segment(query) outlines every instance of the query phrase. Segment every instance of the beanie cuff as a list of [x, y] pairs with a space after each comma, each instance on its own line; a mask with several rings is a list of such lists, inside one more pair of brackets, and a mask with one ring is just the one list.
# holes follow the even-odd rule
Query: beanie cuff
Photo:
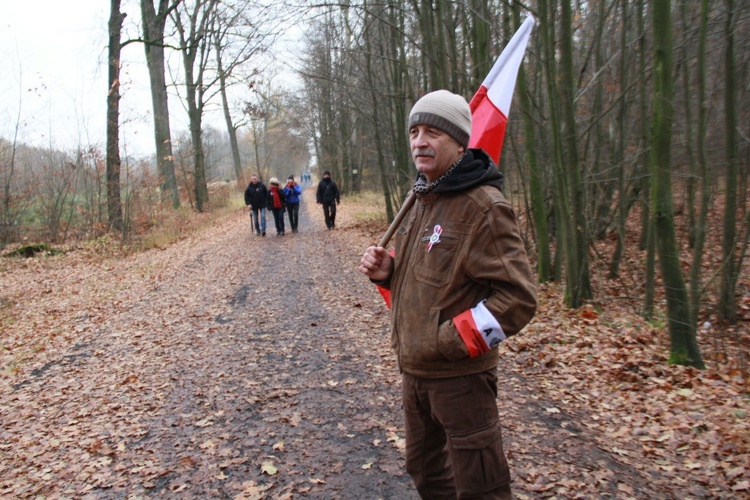
[[409, 120], [409, 129], [414, 126], [422, 124], [437, 128], [445, 132], [465, 148], [468, 148], [469, 139], [469, 135], [463, 130], [450, 121], [438, 115], [427, 112], [417, 112], [412, 115]]

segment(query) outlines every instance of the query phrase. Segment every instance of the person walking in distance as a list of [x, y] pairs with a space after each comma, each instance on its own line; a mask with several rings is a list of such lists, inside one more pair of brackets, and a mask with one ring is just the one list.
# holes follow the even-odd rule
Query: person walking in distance
[[259, 180], [257, 175], [252, 175], [249, 183], [244, 193], [244, 199], [246, 206], [250, 206], [251, 210], [251, 230], [253, 225], [257, 236], [265, 236], [266, 228], [267, 188]]
[[318, 186], [316, 196], [317, 203], [323, 205], [324, 216], [327, 229], [330, 230], [335, 227], [336, 207], [339, 202], [340, 204], [340, 194], [337, 185], [332, 179], [329, 171], [325, 171], [323, 177]]
[[267, 204], [268, 208], [272, 211], [276, 228], [277, 236], [281, 236], [285, 235], [284, 213], [285, 211], [285, 197], [283, 189], [280, 187], [278, 179], [274, 177], [270, 179], [269, 184]]
[[293, 233], [298, 233], [299, 211], [300, 197], [302, 193], [301, 188], [295, 181], [294, 176], [290, 175], [287, 180], [286, 186], [283, 188], [286, 199], [286, 204], [287, 212], [292, 232]]
[[422, 499], [511, 499], [510, 473], [503, 449], [497, 402], [498, 382], [502, 387], [503, 377], [498, 378], [498, 344], [524, 327], [534, 315], [537, 303], [535, 282], [512, 207], [502, 193], [502, 175], [484, 150], [468, 148], [471, 126], [471, 112], [464, 98], [443, 89], [423, 96], [411, 109], [408, 124], [410, 149], [418, 174], [413, 189], [417, 198], [395, 234], [393, 255], [378, 245], [366, 248], [358, 270], [391, 292], [391, 344], [396, 352], [402, 377], [402, 399], [405, 419], [406, 467]]

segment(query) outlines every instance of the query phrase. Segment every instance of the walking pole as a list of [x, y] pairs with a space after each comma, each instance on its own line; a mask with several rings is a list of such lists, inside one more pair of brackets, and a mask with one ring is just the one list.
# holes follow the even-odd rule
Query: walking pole
[[391, 224], [386, 232], [383, 236], [378, 244], [379, 247], [385, 248], [398, 227], [416, 200], [416, 193], [412, 191], [405, 201]]

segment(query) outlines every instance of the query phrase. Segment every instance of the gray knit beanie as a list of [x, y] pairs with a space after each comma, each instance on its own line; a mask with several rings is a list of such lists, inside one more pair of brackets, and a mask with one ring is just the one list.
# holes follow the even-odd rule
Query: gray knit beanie
[[425, 95], [413, 105], [409, 118], [409, 128], [418, 125], [425, 125], [432, 126], [445, 132], [458, 142], [464, 148], [468, 147], [472, 121], [470, 107], [463, 97], [446, 90], [438, 90]]

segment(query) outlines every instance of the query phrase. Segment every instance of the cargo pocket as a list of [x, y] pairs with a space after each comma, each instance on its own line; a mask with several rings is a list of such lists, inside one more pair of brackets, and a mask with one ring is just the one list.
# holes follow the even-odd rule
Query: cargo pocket
[[457, 489], [459, 493], [479, 495], [495, 490], [499, 492], [506, 490], [509, 497], [510, 493], [510, 475], [507, 461], [503, 452], [500, 425], [496, 423], [489, 427], [467, 435], [450, 437], [453, 467]]

